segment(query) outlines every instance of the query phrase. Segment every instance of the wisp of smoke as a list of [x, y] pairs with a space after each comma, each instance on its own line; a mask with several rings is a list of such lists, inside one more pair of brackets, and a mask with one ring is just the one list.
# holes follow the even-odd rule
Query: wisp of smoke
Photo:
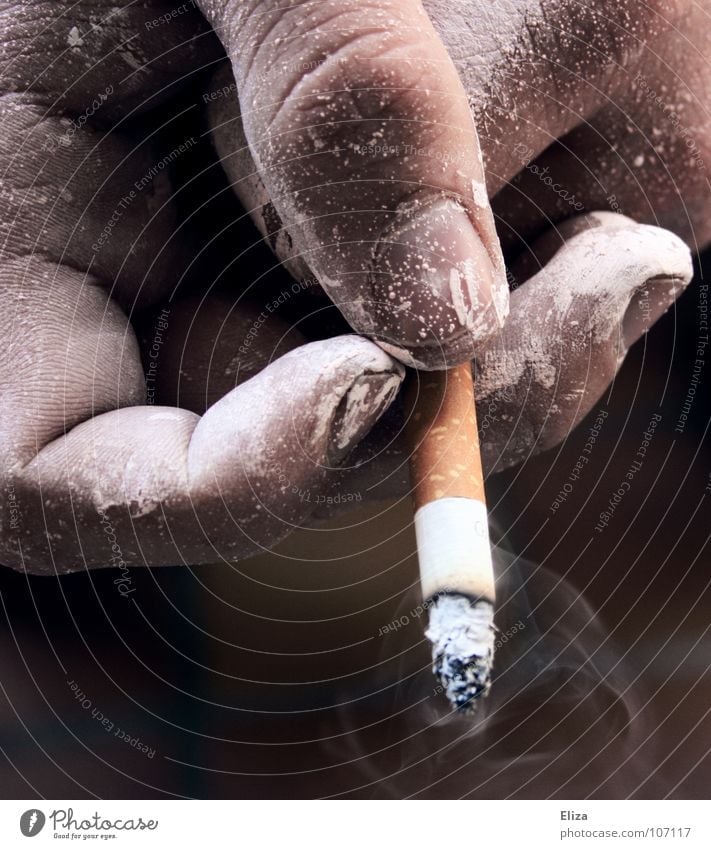
[[640, 752], [649, 730], [642, 716], [643, 697], [630, 685], [636, 677], [622, 662], [599, 617], [569, 582], [545, 568], [497, 546], [494, 550], [498, 600], [496, 657], [492, 690], [472, 718], [453, 711], [432, 676], [425, 630], [428, 621], [415, 589], [402, 600], [399, 611], [410, 630], [407, 647], [399, 630], [383, 637], [380, 668], [386, 671], [370, 706], [371, 722], [363, 723], [364, 702], [354, 705], [346, 699], [338, 710], [340, 734], [331, 740], [351, 778], [335, 795], [387, 798], [544, 798], [627, 797], [649, 773]]

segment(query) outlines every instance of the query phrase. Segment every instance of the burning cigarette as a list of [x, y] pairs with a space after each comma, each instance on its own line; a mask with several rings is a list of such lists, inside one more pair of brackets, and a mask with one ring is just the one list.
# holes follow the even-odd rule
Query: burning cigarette
[[451, 704], [463, 712], [473, 712], [478, 697], [488, 694], [494, 649], [494, 628], [493, 621], [495, 590], [474, 399], [473, 379], [469, 363], [447, 371], [419, 372], [419, 380], [410, 381], [408, 431], [411, 455], [410, 466], [415, 506], [415, 526], [423, 599], [430, 603], [429, 627], [426, 634], [432, 643], [433, 668]]

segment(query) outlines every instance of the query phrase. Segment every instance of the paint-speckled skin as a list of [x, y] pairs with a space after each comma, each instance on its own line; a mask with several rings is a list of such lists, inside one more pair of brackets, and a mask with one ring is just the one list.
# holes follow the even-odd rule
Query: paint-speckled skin
[[[231, 55], [242, 100], [255, 105], [244, 125], [255, 155], [270, 166], [265, 181], [300, 250], [357, 328], [391, 342], [390, 352], [430, 366], [467, 358], [497, 327], [506, 310], [499, 255], [481, 182], [493, 193], [523, 167], [512, 148], [523, 136], [535, 154], [569, 129], [568, 148], [549, 151], [560, 179], [594, 208], [605, 206], [597, 176], [580, 167], [576, 154], [603, 171], [623, 210], [645, 221], [661, 220], [694, 243], [709, 239], [706, 190], [668, 126], [651, 152], [659, 108], [629, 82], [629, 73], [643, 71], [648, 87], [680, 102], [678, 127], [690, 127], [703, 156], [709, 158], [707, 65], [696, 49], [707, 44], [706, 7], [678, 2], [614, 3], [614, 23], [600, 27], [601, 2], [582, 14], [566, 2], [426, 4], [432, 25], [413, 0], [352, 5], [339, 2], [289, 3], [283, 14], [256, 2], [247, 26], [248, 3], [202, 3], [218, 37], [194, 8], [150, 0], [141, 4], [5, 3], [0, 11], [3, 36], [0, 42], [0, 313], [2, 328], [0, 467], [20, 515], [1, 509], [0, 563], [35, 572], [67, 571], [111, 563], [108, 522], [127, 565], [196, 562], [241, 558], [282, 537], [314, 509], [298, 495], [308, 487], [327, 488], [334, 466], [388, 408], [403, 373], [395, 359], [370, 342], [342, 336], [299, 349], [235, 388], [234, 339], [251, 315], [207, 301], [201, 304], [202, 345], [184, 349], [177, 335], [194, 303], [173, 304], [172, 353], [163, 357], [162, 406], [149, 404], [135, 319], [167, 297], [186, 273], [208, 288], [215, 270], [201, 265], [200, 247], [169, 169], [145, 178], [167, 156], [188, 164], [199, 149], [205, 102], [189, 88], [221, 60], [221, 41]], [[533, 179], [539, 210], [502, 201], [504, 243], [512, 226], [533, 233], [561, 214], [553, 195]], [[367, 144], [376, 123], [392, 144], [423, 148], [408, 160], [359, 154], [358, 181], [338, 150], [344, 140]], [[190, 409], [173, 407], [175, 368], [188, 378], [204, 372], [206, 350], [218, 379], [206, 393], [194, 388]], [[280, 333], [277, 324], [248, 352], [251, 370], [270, 359]], [[568, 379], [580, 377], [579, 340], [562, 335]], [[515, 292], [543, 309], [550, 292], [532, 281]], [[560, 419], [566, 426], [593, 403], [596, 389]], [[639, 132], [629, 133], [620, 116], [628, 103]], [[598, 379], [610, 380], [619, 361], [617, 348]], [[526, 414], [534, 431], [545, 388]], [[311, 134], [309, 122], [327, 103], [332, 110]], [[561, 26], [582, 29], [583, 39], [557, 37]], [[303, 75], [300, 51], [320, 52]], [[336, 120], [344, 109], [361, 135]], [[476, 118], [487, 174], [477, 158]], [[500, 339], [510, 338], [522, 332], [508, 322]], [[326, 149], [319, 166], [303, 154]], [[658, 312], [670, 302], [669, 286], [656, 304]], [[605, 320], [618, 328], [621, 315], [607, 312]], [[304, 111], [303, 95], [322, 106]], [[627, 292], [642, 285], [631, 272]], [[599, 293], [620, 285], [601, 280]], [[295, 163], [283, 160], [300, 143]], [[601, 70], [601, 49], [612, 65]], [[336, 232], [324, 223], [333, 211]], [[203, 397], [213, 404], [201, 418]], [[315, 61], [335, 53], [336, 63]], [[596, 263], [588, 251], [578, 262]], [[375, 245], [382, 231], [389, 246]], [[447, 218], [461, 222], [455, 234]]]
[[[588, 210], [613, 208], [641, 221], [668, 227], [696, 248], [711, 240], [708, 179], [711, 156], [711, 50], [709, 4], [682, 0], [574, 2], [570, 0], [504, 0], [495, 4], [466, 0], [425, 0], [424, 5], [457, 70], [478, 129], [486, 170], [486, 184], [496, 213], [503, 220], [498, 232], [505, 245], [512, 240], [512, 230], [526, 237], [539, 233], [547, 223], [575, 214], [575, 210], [523, 167], [545, 152], [541, 166]], [[455, 160], [460, 149], [441, 127], [436, 150], [450, 149]], [[285, 44], [263, 46], [260, 58], [266, 68]], [[347, 53], [353, 61], [367, 61], [357, 43]], [[266, 85], [273, 77], [257, 68], [250, 73]], [[334, 13], [328, 30], [337, 38], [339, 17]], [[298, 58], [299, 38], [287, 42]], [[501, 193], [507, 182], [519, 174], [515, 186]], [[339, 4], [306, 4], [334, 10]], [[206, 4], [218, 14], [219, 1]]]

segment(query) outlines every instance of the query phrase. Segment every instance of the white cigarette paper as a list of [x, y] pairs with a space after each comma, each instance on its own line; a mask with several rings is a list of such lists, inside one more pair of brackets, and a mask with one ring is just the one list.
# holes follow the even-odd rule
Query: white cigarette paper
[[410, 389], [410, 417], [408, 429], [412, 452], [410, 465], [415, 505], [415, 526], [423, 599], [432, 601], [427, 635], [433, 645], [433, 668], [451, 704], [462, 711], [473, 711], [476, 699], [489, 691], [494, 645], [493, 605], [496, 597], [477, 428], [471, 368], [464, 365], [445, 372], [434, 372], [421, 375], [421, 385]]

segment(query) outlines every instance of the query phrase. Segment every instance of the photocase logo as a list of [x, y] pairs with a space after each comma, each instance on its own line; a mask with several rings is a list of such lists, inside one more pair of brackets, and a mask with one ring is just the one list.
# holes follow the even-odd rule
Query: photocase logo
[[20, 830], [25, 837], [32, 837], [38, 834], [44, 827], [46, 819], [44, 813], [38, 809], [30, 809], [23, 813], [20, 819]]

